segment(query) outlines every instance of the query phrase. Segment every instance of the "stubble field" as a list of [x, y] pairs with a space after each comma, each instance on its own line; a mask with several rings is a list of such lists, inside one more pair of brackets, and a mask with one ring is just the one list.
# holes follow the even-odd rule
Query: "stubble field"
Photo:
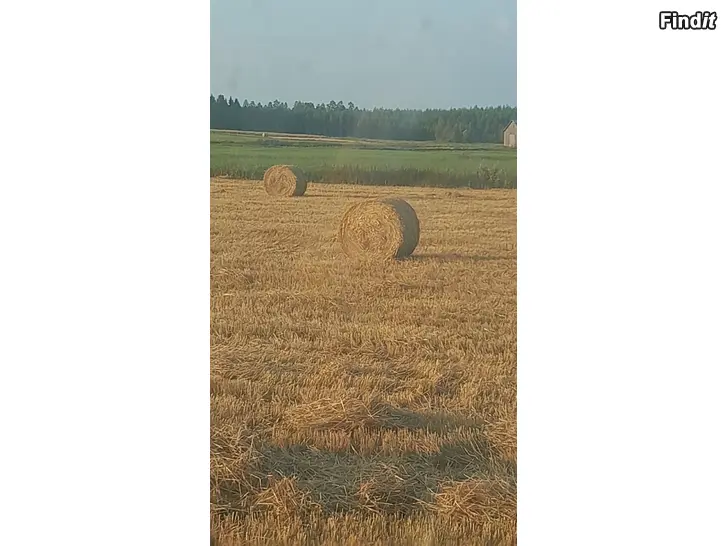
[[[211, 179], [211, 534], [218, 545], [259, 544], [423, 544], [515, 544], [516, 508], [516, 191], [510, 190], [393, 188], [310, 184], [304, 197], [278, 200], [265, 194], [260, 181]], [[415, 209], [421, 222], [421, 242], [410, 259], [371, 266], [345, 257], [335, 241], [340, 219], [347, 207], [368, 197], [403, 196]]]

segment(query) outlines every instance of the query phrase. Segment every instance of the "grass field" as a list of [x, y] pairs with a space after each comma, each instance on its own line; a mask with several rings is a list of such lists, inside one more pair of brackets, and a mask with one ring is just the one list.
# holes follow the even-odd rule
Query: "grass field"
[[[211, 532], [218, 545], [267, 544], [515, 545], [516, 511], [516, 191], [497, 189], [388, 188], [311, 183], [304, 197], [279, 200], [266, 195], [260, 181], [211, 179]], [[416, 209], [421, 223], [421, 242], [410, 259], [371, 267], [345, 257], [335, 241], [340, 218], [347, 206], [367, 197], [402, 196]], [[276, 150], [276, 157], [256, 156], [261, 166], [300, 158]]]
[[340, 139], [302, 135], [267, 134], [265, 139], [260, 133], [241, 133], [211, 130], [211, 176], [259, 179], [270, 165], [278, 163], [294, 164], [302, 168], [311, 180], [320, 182], [371, 185], [434, 187], [516, 188], [516, 151], [499, 145], [473, 144], [448, 144], [428, 142], [385, 141], [351, 139]]

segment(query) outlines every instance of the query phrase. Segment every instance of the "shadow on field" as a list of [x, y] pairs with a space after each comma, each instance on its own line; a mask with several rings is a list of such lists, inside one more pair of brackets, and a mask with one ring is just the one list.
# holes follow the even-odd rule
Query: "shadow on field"
[[349, 450], [322, 450], [305, 444], [267, 445], [260, 450], [260, 470], [262, 483], [282, 480], [293, 480], [296, 496], [306, 496], [326, 514], [367, 511], [386, 513], [410, 514], [421, 511], [424, 503], [432, 502], [432, 493], [445, 483], [465, 482], [476, 476], [480, 479], [497, 479], [515, 488], [516, 479], [515, 468], [497, 459], [485, 438], [471, 439], [466, 441], [444, 442], [437, 451], [428, 451], [423, 443], [422, 450], [411, 450], [396, 454], [368, 456]]
[[309, 194], [307, 193], [302, 196], [304, 198], [325, 198], [332, 199], [336, 198], [355, 199], [375, 199], [377, 195], [371, 194], [359, 194], [347, 193], [341, 192], [343, 193], [317, 194]]
[[452, 430], [483, 431], [485, 426], [483, 421], [436, 411], [429, 411], [425, 413], [412, 411], [405, 408], [396, 407], [377, 399], [370, 400], [355, 398], [343, 399], [323, 398], [315, 401], [290, 407], [285, 414], [285, 423], [290, 428], [304, 433], [337, 431], [351, 433], [356, 431], [379, 430], [421, 431], [442, 434]]
[[338, 199], [342, 197], [341, 195], [331, 194], [311, 194], [307, 193], [302, 196], [298, 197], [298, 198], [306, 200], [309, 199]]
[[[503, 516], [515, 517], [516, 487], [516, 459], [504, 457], [481, 423], [435, 412], [419, 413], [382, 404], [360, 412], [352, 403], [348, 412], [336, 414], [337, 409], [327, 401], [316, 402], [316, 416], [311, 405], [299, 406], [305, 410], [288, 414], [277, 439], [245, 437], [232, 430], [212, 431], [211, 447], [212, 509], [218, 514], [266, 512], [287, 517], [306, 514], [367, 513], [413, 515], [424, 510], [453, 511], [464, 509], [466, 518], [472, 521], [484, 521]], [[391, 428], [401, 429], [398, 441], [392, 443]], [[428, 434], [416, 433], [413, 429], [426, 430]]]
[[431, 253], [425, 253], [421, 254], [415, 254], [406, 259], [412, 261], [443, 261], [452, 262], [473, 263], [477, 263], [491, 261], [497, 261], [503, 258], [474, 255], [465, 255], [454, 253], [445, 253], [441, 254]]
[[438, 412], [432, 412], [425, 414], [416, 412], [402, 408], [397, 408], [385, 405], [378, 416], [377, 423], [378, 428], [393, 430], [418, 430], [442, 433], [454, 429], [465, 429], [478, 430], [482, 429], [483, 423], [476, 420]]

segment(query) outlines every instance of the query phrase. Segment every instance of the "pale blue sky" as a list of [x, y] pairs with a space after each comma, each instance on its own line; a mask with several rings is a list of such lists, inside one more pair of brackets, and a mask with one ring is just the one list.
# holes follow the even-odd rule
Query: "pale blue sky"
[[361, 107], [444, 108], [467, 106], [516, 105], [516, 0], [211, 0], [211, 93], [264, 102], [277, 99], [292, 104], [297, 100], [309, 102], [351, 101]]

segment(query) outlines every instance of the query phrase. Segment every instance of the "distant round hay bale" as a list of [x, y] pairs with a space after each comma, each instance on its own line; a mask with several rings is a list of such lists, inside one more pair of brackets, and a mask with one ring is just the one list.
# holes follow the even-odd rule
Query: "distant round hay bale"
[[396, 198], [368, 200], [352, 206], [344, 213], [339, 230], [339, 240], [344, 252], [349, 256], [375, 260], [383, 260], [408, 257], [414, 251], [419, 241], [420, 227], [418, 218], [414, 210], [405, 200]]
[[275, 165], [266, 170], [263, 178], [265, 190], [269, 195], [285, 197], [302, 196], [305, 192], [307, 188], [307, 182], [302, 172], [297, 167], [286, 165]]

